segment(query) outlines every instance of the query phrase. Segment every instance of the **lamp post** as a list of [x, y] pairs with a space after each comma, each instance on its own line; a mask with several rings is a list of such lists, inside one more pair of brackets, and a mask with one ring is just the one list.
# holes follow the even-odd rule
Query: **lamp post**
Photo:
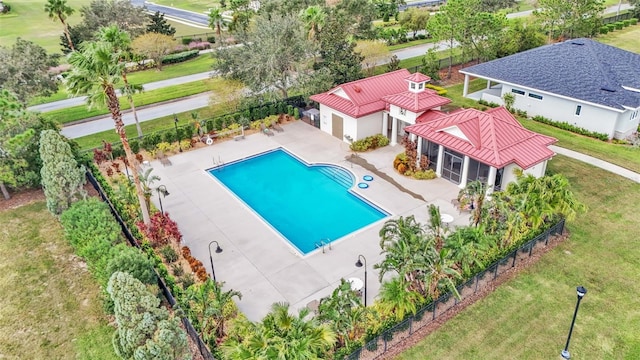
[[169, 195], [170, 195], [165, 185], [161, 185], [156, 188], [157, 195], [158, 193], [158, 198], [160, 206], [161, 214], [164, 214], [162, 201], [161, 194], [165, 197]]
[[177, 125], [179, 120], [178, 119], [176, 114], [173, 114], [174, 118], [174, 123], [176, 134], [176, 136], [179, 148], [179, 152], [183, 152], [182, 151], [180, 143], [180, 138], [178, 129], [178, 125]]
[[208, 250], [209, 248], [210, 261], [212, 273], [212, 277], [214, 281], [215, 282], [216, 282], [216, 278], [215, 273], [212, 256], [211, 251], [211, 245], [215, 243], [216, 245], [215, 253], [220, 253], [223, 251], [221, 247], [219, 245], [217, 241], [210, 241]]
[[566, 344], [564, 348], [561, 353], [562, 358], [566, 359], [570, 359], [570, 354], [568, 350], [569, 345], [572, 333], [576, 318], [580, 303], [583, 297], [586, 295], [587, 291], [583, 286], [577, 286], [577, 302], [572, 321], [567, 340]]
[[362, 255], [358, 255], [358, 259], [356, 263], [355, 264], [356, 267], [362, 267], [363, 265], [363, 261], [362, 263], [361, 258], [364, 262], [364, 305], [366, 308], [367, 304], [367, 271], [366, 258]]

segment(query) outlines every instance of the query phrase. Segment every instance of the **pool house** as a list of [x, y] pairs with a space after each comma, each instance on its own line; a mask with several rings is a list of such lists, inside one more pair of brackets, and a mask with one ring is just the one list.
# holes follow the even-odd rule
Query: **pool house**
[[525, 129], [504, 107], [482, 111], [474, 109], [459, 109], [448, 113], [441, 108], [452, 101], [426, 86], [431, 79], [427, 76], [419, 73], [410, 74], [405, 68], [396, 71], [340, 85], [326, 92], [311, 96], [311, 100], [320, 103], [320, 129], [344, 141], [349, 142], [380, 133], [390, 139], [390, 146], [397, 145], [405, 134], [417, 141], [419, 157], [427, 156], [429, 165], [437, 175], [464, 188], [468, 182], [478, 180], [491, 185], [486, 188], [488, 193], [501, 189], [515, 179], [514, 169], [518, 169], [537, 177], [544, 175], [547, 161], [555, 154], [549, 147], [558, 140]]

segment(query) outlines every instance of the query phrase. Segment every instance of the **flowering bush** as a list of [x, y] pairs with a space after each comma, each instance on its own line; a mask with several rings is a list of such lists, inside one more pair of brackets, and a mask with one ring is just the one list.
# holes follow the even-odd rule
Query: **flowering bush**
[[200, 50], [208, 49], [211, 47], [211, 43], [206, 41], [193, 41], [188, 44], [188, 49], [191, 50], [197, 49]]
[[180, 243], [182, 236], [179, 230], [176, 222], [171, 219], [168, 214], [164, 214], [157, 212], [151, 216], [151, 221], [149, 227], [142, 222], [136, 224], [140, 230], [149, 240], [153, 247], [163, 246], [173, 241]]

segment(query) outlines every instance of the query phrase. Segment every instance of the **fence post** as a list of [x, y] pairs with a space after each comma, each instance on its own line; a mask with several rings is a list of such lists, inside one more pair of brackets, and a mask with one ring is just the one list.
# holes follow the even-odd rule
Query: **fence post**
[[515, 267], [515, 264], [517, 256], [518, 250], [517, 250], [515, 251], [514, 252], [513, 260], [512, 264], [512, 268]]
[[432, 320], [435, 320], [436, 318], [436, 313], [438, 300], [437, 299], [433, 301], [433, 313]]
[[531, 244], [529, 248], [529, 257], [533, 256], [532, 255], [532, 251], [535, 244], [537, 244], [537, 240], [536, 242]]
[[412, 315], [409, 319], [409, 335], [413, 334], [412, 333], [412, 329], [413, 317]]
[[475, 278], [476, 278], [476, 282], [475, 287], [474, 294], [478, 292], [477, 291], [479, 283], [479, 275], [476, 275]]
[[496, 280], [498, 272], [499, 266], [500, 263], [498, 263], [500, 262], [496, 263], [496, 268], [494, 274], [494, 280]]

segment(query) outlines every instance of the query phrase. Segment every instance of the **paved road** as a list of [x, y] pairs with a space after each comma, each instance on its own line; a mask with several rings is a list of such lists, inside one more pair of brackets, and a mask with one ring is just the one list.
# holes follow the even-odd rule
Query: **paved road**
[[[208, 79], [213, 75], [213, 72], [202, 72], [204, 73], [199, 73], [150, 83], [144, 84], [144, 90], [148, 91], [174, 85], [178, 85], [191, 82]], [[76, 97], [63, 100], [37, 105], [27, 108], [32, 111], [46, 112], [85, 104], [86, 96]]]
[[[140, 122], [151, 120], [177, 113], [185, 112], [201, 108], [208, 106], [209, 100], [211, 93], [207, 92], [178, 100], [164, 103], [154, 106], [150, 106], [136, 111]], [[96, 133], [114, 129], [114, 124], [110, 115], [96, 120], [63, 127], [61, 131], [62, 135], [73, 139]], [[135, 121], [131, 112], [123, 113], [123, 120], [126, 125], [134, 124]]]

